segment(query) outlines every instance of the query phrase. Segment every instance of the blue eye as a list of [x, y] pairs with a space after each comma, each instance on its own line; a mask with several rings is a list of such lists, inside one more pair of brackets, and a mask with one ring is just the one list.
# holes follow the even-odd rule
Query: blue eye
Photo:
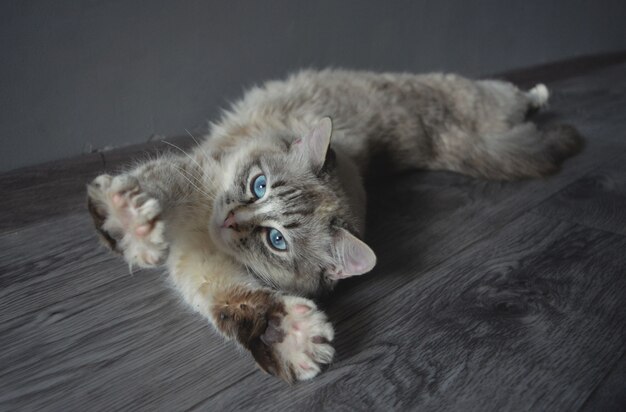
[[283, 251], [287, 249], [287, 245], [285, 240], [281, 232], [274, 228], [270, 228], [267, 235], [269, 244], [275, 249], [278, 250]]
[[262, 198], [265, 195], [266, 191], [266, 184], [267, 184], [265, 175], [259, 175], [253, 180], [251, 190], [255, 197], [258, 199]]

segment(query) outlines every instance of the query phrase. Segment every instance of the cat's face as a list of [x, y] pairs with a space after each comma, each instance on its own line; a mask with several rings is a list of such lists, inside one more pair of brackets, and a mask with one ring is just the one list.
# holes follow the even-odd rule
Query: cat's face
[[218, 194], [209, 226], [211, 235], [218, 247], [245, 265], [266, 282], [279, 288], [299, 293], [311, 294], [329, 288], [336, 279], [367, 272], [375, 265], [375, 256], [369, 248], [346, 229], [354, 230], [355, 223], [342, 188], [334, 172], [332, 153], [327, 156], [328, 143], [330, 136], [330, 120], [324, 120], [307, 136], [292, 143], [263, 145], [257, 144], [238, 150], [224, 165], [225, 184], [222, 192]]

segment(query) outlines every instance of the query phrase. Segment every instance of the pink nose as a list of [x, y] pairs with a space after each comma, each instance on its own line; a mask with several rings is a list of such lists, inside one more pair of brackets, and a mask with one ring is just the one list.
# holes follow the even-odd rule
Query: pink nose
[[223, 223], [222, 228], [227, 228], [231, 229], [236, 230], [238, 229], [236, 221], [236, 217], [234, 213], [231, 211], [226, 218]]

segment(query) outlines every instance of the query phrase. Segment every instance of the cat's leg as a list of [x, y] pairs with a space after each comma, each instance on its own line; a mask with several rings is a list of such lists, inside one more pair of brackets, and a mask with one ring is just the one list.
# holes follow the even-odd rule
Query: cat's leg
[[538, 84], [529, 90], [525, 91], [506, 81], [494, 80], [481, 80], [475, 82], [478, 92], [476, 96], [480, 96], [480, 103], [476, 107], [474, 115], [476, 117], [478, 130], [482, 130], [494, 132], [501, 132], [515, 125], [525, 122], [529, 114], [533, 113], [547, 106], [550, 94], [548, 88], [543, 84]]
[[[434, 156], [429, 160], [428, 168], [449, 170], [484, 178], [502, 180], [542, 177], [556, 172], [564, 160], [575, 154], [582, 148], [583, 140], [575, 128], [567, 125], [555, 125], [539, 128], [527, 118], [529, 111], [536, 111], [548, 103], [549, 93], [545, 85], [539, 84], [528, 91], [522, 91], [511, 83], [495, 80], [476, 81], [473, 85], [460, 78], [460, 86], [467, 95], [473, 95], [475, 104], [465, 106], [452, 98], [457, 103], [450, 106], [451, 120], [440, 123], [431, 134]], [[450, 96], [454, 96], [455, 88], [446, 91]]]
[[333, 338], [333, 330], [324, 313], [319, 310], [313, 301], [299, 297], [291, 296], [264, 286], [242, 266], [216, 249], [207, 231], [185, 230], [172, 242], [167, 263], [172, 281], [184, 299], [191, 307], [210, 321], [220, 333], [236, 342], [249, 351], [262, 369], [289, 382], [311, 378], [317, 375], [323, 366], [331, 361], [334, 351], [330, 343]]
[[503, 132], [476, 135], [462, 130], [449, 130], [440, 134], [439, 138], [444, 144], [430, 164], [431, 169], [455, 171], [477, 177], [499, 180], [509, 180], [541, 177], [556, 173], [564, 160], [581, 150], [583, 143], [583, 139], [574, 127], [566, 125], [554, 125], [539, 129], [531, 121], [518, 124]]
[[[172, 157], [164, 157], [145, 163], [130, 171], [116, 176], [100, 175], [87, 188], [88, 196], [87, 203], [97, 231], [106, 246], [123, 255], [129, 264], [144, 267], [152, 267], [162, 264], [168, 256], [169, 243], [167, 230], [168, 222], [176, 218], [176, 210], [185, 206], [199, 196], [204, 196], [201, 189], [202, 179], [199, 166], [184, 158]], [[186, 216], [190, 216], [190, 211], [186, 211]]]
[[242, 267], [226, 256], [220, 254], [210, 247], [210, 241], [203, 241], [196, 233], [186, 239], [173, 245], [169, 263], [172, 280], [187, 303], [200, 314], [206, 317], [221, 334], [237, 343], [250, 352], [261, 369], [288, 382], [310, 379], [318, 374], [323, 366], [333, 359], [334, 350], [330, 343], [333, 339], [334, 332], [324, 313], [319, 310], [313, 301], [303, 298], [289, 295], [264, 287]]
[[[473, 176], [499, 180], [507, 180], [545, 176], [557, 171], [563, 161], [581, 149], [583, 140], [572, 126], [558, 125], [540, 129], [528, 119], [528, 114], [547, 105], [550, 93], [545, 85], [539, 84], [525, 92], [509, 82], [497, 80], [486, 80], [474, 81], [455, 75], [434, 74], [422, 76], [401, 76], [396, 78], [396, 90], [389, 91], [390, 95], [401, 93], [402, 99], [391, 99], [389, 105], [382, 107], [380, 114], [371, 118], [369, 129], [370, 151], [380, 151], [369, 155], [378, 155], [391, 158], [391, 165], [395, 170], [416, 169], [450, 170]], [[359, 155], [347, 151], [356, 159]]]

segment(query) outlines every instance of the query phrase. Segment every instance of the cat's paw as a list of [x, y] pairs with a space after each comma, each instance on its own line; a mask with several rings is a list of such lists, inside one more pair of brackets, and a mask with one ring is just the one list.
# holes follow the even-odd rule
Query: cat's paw
[[164, 262], [168, 253], [168, 244], [165, 240], [164, 235], [165, 225], [160, 219], [161, 207], [157, 199], [152, 198], [142, 191], [137, 179], [130, 175], [121, 175], [113, 177], [106, 175], [100, 175], [88, 187], [88, 207], [97, 230], [105, 242], [114, 250], [123, 254], [128, 263], [142, 267], [153, 267]]
[[300, 297], [284, 296], [268, 290], [256, 290], [250, 291], [235, 289], [225, 294], [213, 307], [213, 311], [216, 327], [227, 336], [236, 339], [251, 352], [257, 363], [263, 370], [288, 382], [310, 379], [320, 373], [322, 366], [331, 362], [335, 351], [329, 343], [333, 340], [334, 332], [324, 313], [318, 310], [314, 302]]
[[272, 348], [279, 364], [273, 366], [278, 369], [269, 371], [282, 377], [290, 382], [311, 379], [320, 373], [322, 366], [330, 363], [334, 355], [334, 349], [330, 344], [334, 336], [332, 325], [328, 322], [324, 313], [320, 311], [312, 301], [298, 297], [288, 296], [283, 298], [285, 314], [270, 317], [267, 328], [261, 338], [264, 343]]

